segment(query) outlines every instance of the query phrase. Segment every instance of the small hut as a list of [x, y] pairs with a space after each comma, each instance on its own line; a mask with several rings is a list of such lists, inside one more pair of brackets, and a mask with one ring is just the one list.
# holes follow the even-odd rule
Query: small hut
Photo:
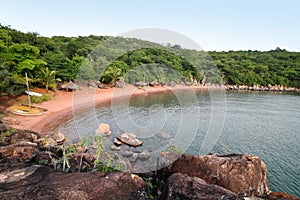
[[78, 90], [79, 86], [78, 88], [78, 85], [77, 85], [71, 81], [70, 82], [61, 86], [63, 88], [61, 89], [66, 89], [68, 91], [69, 90], [74, 91]]

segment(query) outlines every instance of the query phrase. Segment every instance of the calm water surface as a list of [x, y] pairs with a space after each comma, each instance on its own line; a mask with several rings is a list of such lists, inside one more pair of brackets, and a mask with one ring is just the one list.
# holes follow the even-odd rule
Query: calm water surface
[[[189, 99], [180, 99], [171, 92], [138, 96], [130, 99], [129, 104], [122, 104], [122, 100], [115, 102], [113, 109], [110, 101], [97, 107], [76, 111], [74, 115], [62, 118], [59, 124], [52, 124], [52, 128], [56, 128], [69, 135], [70, 140], [75, 140], [84, 134], [93, 134], [100, 123], [109, 123], [114, 135], [126, 131], [134, 133], [143, 139], [144, 143], [143, 147], [151, 152], [164, 149], [171, 143], [162, 139], [158, 134], [166, 133], [176, 140], [175, 144], [188, 153], [193, 154], [199, 154], [201, 146], [210, 126], [223, 123], [220, 134], [216, 134], [216, 143], [211, 151], [217, 153], [241, 153], [257, 155], [267, 164], [269, 172], [269, 183], [272, 191], [282, 191], [300, 197], [300, 144], [300, 94], [257, 93], [251, 92], [227, 92], [224, 98], [219, 99], [225, 104], [213, 104], [211, 93], [200, 91], [196, 93], [196, 101]], [[220, 113], [220, 117], [214, 121], [214, 112], [224, 109], [226, 104], [226, 111]], [[196, 123], [198, 128], [194, 129]]]

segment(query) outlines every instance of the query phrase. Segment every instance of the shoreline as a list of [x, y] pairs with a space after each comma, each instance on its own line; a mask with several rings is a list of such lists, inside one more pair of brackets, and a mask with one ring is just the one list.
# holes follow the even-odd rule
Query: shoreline
[[39, 116], [21, 116], [10, 113], [2, 118], [3, 121], [8, 124], [13, 128], [22, 129], [32, 130], [40, 133], [47, 132], [47, 127], [67, 115], [71, 115], [74, 110], [97, 106], [118, 98], [124, 98], [137, 95], [151, 94], [179, 90], [207, 90], [211, 89], [210, 87], [202, 86], [193, 87], [189, 86], [183, 86], [167, 87], [165, 86], [149, 87], [145, 90], [141, 89], [131, 85], [127, 85], [125, 88], [121, 88], [98, 89], [85, 87], [81, 90], [75, 92], [57, 91], [54, 95], [49, 101], [44, 102], [40, 104], [33, 104], [31, 105], [41, 107], [47, 109], [47, 110], [43, 115]]
[[[300, 90], [298, 89], [291, 91], [284, 88], [273, 90], [265, 90], [267, 88], [255, 87], [255, 89], [243, 86], [238, 86], [226, 85], [222, 87], [214, 86], [187, 86], [177, 85], [174, 87], [161, 86], [151, 87], [147, 87], [146, 90], [138, 88], [132, 85], [127, 85], [123, 88], [116, 88], [116, 87], [105, 89], [83, 87], [83, 89], [75, 92], [56, 91], [49, 101], [44, 102], [40, 104], [33, 104], [31, 105], [44, 108], [48, 110], [41, 116], [21, 116], [9, 113], [9, 115], [2, 118], [2, 120], [13, 128], [32, 130], [38, 132], [44, 132], [49, 133], [49, 128], [58, 121], [67, 115], [71, 115], [77, 109], [81, 110], [85, 108], [100, 106], [106, 102], [110, 102], [113, 99], [130, 97], [131, 96], [150, 94], [179, 90], [201, 90], [205, 91], [210, 90], [216, 90], [220, 89], [225, 91], [264, 92], [299, 92]], [[6, 110], [1, 112], [7, 113]]]

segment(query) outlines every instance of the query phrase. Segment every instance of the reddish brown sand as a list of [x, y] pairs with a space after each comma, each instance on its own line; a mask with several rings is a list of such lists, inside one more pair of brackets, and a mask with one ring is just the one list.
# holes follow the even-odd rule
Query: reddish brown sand
[[[159, 87], [149, 87], [145, 90], [143, 89], [139, 89], [133, 86], [127, 86], [124, 88], [94, 89], [95, 88], [85, 88], [79, 91], [75, 92], [57, 91], [50, 101], [44, 102], [41, 104], [34, 104], [32, 105], [48, 109], [42, 116], [21, 116], [13, 114], [9, 114], [2, 119], [4, 122], [8, 123], [11, 127], [16, 128], [33, 130], [39, 132], [45, 129], [45, 126], [50, 123], [59, 120], [59, 117], [69, 115], [75, 107], [78, 108], [90, 107], [109, 101], [113, 98], [119, 98], [127, 96], [153, 93], [162, 92], [170, 90], [187, 89], [208, 89], [205, 87], [194, 87], [178, 86], [170, 88], [161, 86]], [[26, 100], [26, 95], [22, 98]]]

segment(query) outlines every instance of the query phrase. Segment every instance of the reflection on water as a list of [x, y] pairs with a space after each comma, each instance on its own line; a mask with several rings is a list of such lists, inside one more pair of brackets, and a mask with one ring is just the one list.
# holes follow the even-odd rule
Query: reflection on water
[[[230, 92], [226, 94], [226, 115], [221, 135], [212, 152], [221, 153], [241, 153], [259, 155], [268, 166], [269, 174], [269, 183], [272, 191], [283, 191], [299, 197], [300, 179], [299, 181], [300, 167], [300, 159], [299, 161], [300, 149], [299, 145], [300, 137], [299, 133], [300, 127], [300, 95], [294, 94], [256, 93], [250, 92]], [[55, 127], [68, 135], [71, 141], [76, 140], [83, 134], [88, 134], [93, 135], [95, 131], [100, 123], [110, 123], [114, 136], [125, 132], [132, 132], [144, 141], [144, 144], [139, 151], [146, 149], [152, 152], [158, 152], [165, 149], [169, 144], [174, 144], [182, 150], [192, 154], [198, 154], [204, 139], [209, 129], [213, 122], [213, 109], [222, 109], [212, 105], [212, 100], [210, 92], [197, 92], [197, 103], [191, 99], [181, 97], [187, 97], [191, 95], [183, 92], [180, 99], [173, 92], [168, 92], [156, 94], [135, 96], [129, 100], [129, 104], [122, 107], [122, 99], [114, 102], [114, 108], [111, 107], [111, 101], [95, 108], [82, 110], [74, 115], [70, 115], [60, 120], [61, 124], [52, 124], [52, 128]], [[193, 130], [196, 125], [198, 127], [196, 132]], [[166, 140], [165, 135], [172, 137]], [[180, 128], [185, 126], [185, 130]]]

